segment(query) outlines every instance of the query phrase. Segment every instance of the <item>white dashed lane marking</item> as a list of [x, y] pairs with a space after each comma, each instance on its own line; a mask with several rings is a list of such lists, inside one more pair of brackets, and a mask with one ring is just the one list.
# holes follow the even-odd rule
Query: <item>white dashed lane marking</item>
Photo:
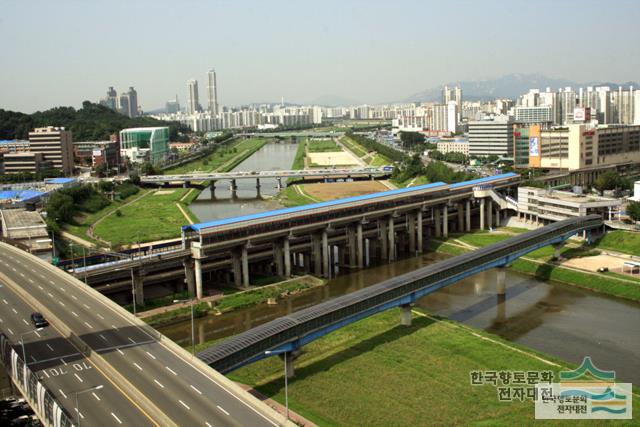
[[167, 366], [166, 365], [166, 369], [174, 375], [178, 376], [177, 375], [177, 373]]
[[77, 373], [74, 373], [74, 376], [82, 383], [83, 381], [80, 376], [79, 377]]
[[144, 369], [138, 365], [138, 364], [134, 362], [133, 365], [141, 371]]
[[217, 404], [217, 408], [222, 412], [228, 416], [229, 414], [229, 412], [228, 412], [220, 406], [218, 405]]
[[192, 385], [189, 386], [199, 394], [202, 395], [202, 392], [194, 386]]
[[111, 414], [119, 424], [122, 424], [122, 422], [112, 411]]
[[155, 360], [156, 358], [154, 355], [147, 351], [146, 350], [146, 354], [148, 354], [148, 356], [149, 356], [153, 359]]
[[165, 388], [164, 387], [157, 379], [154, 379], [154, 382], [158, 384], [161, 388]]
[[187, 410], [190, 410], [190, 407], [185, 403], [181, 400], [178, 400], [180, 404], [184, 406]]

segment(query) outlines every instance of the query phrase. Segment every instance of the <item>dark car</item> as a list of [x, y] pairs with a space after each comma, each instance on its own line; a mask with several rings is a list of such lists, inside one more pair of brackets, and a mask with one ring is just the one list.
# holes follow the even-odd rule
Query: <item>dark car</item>
[[35, 312], [31, 314], [31, 319], [35, 326], [38, 328], [44, 327], [49, 325], [49, 323], [40, 312]]

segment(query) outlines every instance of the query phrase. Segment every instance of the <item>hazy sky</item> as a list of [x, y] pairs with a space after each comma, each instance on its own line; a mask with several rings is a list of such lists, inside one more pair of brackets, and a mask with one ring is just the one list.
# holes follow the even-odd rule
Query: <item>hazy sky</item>
[[0, 0], [0, 108], [29, 112], [59, 105], [80, 106], [83, 99], [98, 101], [110, 85], [120, 91], [134, 85], [141, 105], [146, 110], [158, 108], [177, 93], [184, 106], [187, 78], [199, 80], [201, 104], [206, 105], [206, 71], [213, 66], [217, 71], [219, 103], [226, 105], [279, 100], [281, 96], [292, 102], [308, 102], [323, 96], [338, 96], [360, 102], [375, 103], [402, 99], [414, 93], [450, 81], [496, 77], [513, 72], [538, 73], [580, 81], [619, 81], [640, 80], [640, 1], [539, 0], [479, 1], [348, 1], [298, 1], [88, 0]]

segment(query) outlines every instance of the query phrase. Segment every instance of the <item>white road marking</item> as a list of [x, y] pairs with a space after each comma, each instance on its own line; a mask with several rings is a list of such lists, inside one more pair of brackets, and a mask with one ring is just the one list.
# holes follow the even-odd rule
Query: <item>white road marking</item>
[[82, 419], [84, 419], [84, 417], [80, 411], [79, 413], [77, 406], [75, 409], [76, 413], [77, 412], [81, 418]]
[[137, 343], [130, 337], [127, 337], [129, 341], [133, 343], [133, 344]]
[[74, 375], [80, 382], [84, 382], [83, 381], [80, 376], [79, 377], [77, 373], [74, 373]]
[[94, 393], [96, 392], [92, 392], [92, 394], [96, 400], [100, 401], [101, 399]]
[[20, 275], [21, 277], [25, 277], [24, 273], [21, 272]]
[[124, 355], [124, 353], [119, 349], [116, 350], [122, 355]]
[[118, 329], [115, 325], [111, 325], [113, 329], [118, 330]]
[[86, 304], [83, 303], [83, 306], [88, 309], [90, 310], [90, 307]]
[[152, 358], [155, 360], [156, 358], [154, 355], [147, 351], [146, 350], [146, 354], [147, 354]]
[[70, 312], [76, 317], [79, 317], [78, 314], [73, 311]]
[[88, 328], [93, 329], [93, 328], [89, 323], [85, 321], [84, 323]]
[[63, 359], [62, 358], [60, 359], [64, 366], [65, 365], [66, 367], [67, 363], [64, 359]]
[[199, 394], [202, 395], [202, 392], [195, 387], [196, 386], [191, 385], [189, 386]]
[[30, 356], [33, 362], [37, 362], [37, 359], [32, 355]]
[[6, 329], [13, 335], [15, 333], [9, 328]]
[[111, 414], [116, 420], [119, 424], [122, 424], [122, 422], [112, 411]]
[[97, 313], [95, 314], [102, 320], [104, 320], [104, 317], [101, 315]]
[[12, 269], [14, 272], [18, 272], [17, 271], [15, 267], [12, 267]]
[[177, 373], [167, 366], [166, 365], [166, 369], [174, 375], [178, 376], [177, 375]]
[[165, 388], [164, 387], [158, 380], [154, 379], [154, 382], [158, 384], [161, 388]]
[[178, 400], [180, 404], [184, 406], [187, 410], [190, 410], [190, 407], [185, 403], [181, 400]]
[[58, 288], [61, 289], [59, 290], [66, 293], [66, 289], [62, 287]]
[[106, 337], [105, 338], [103, 334], [99, 334], [99, 335], [104, 341], [108, 341]]
[[47, 295], [52, 298], [53, 298], [53, 295], [49, 292], [47, 292]]
[[47, 342], [46, 346], [51, 350], [49, 351], [54, 351], [53, 347], [49, 344]]
[[3, 323], [3, 319], [1, 317], [0, 319], [0, 323]]
[[44, 290], [44, 288], [40, 285], [38, 285], [38, 287], [40, 290]]
[[54, 281], [50, 280], [49, 279], [50, 284], [55, 285]]
[[6, 304], [8, 304], [7, 300], [3, 298], [3, 302]]
[[12, 308], [12, 311], [16, 314], [17, 314], [17, 310], [14, 308]]
[[28, 325], [30, 324], [24, 319], [22, 319], [25, 324]]
[[58, 301], [60, 305], [64, 307], [65, 305], [62, 301]]
[[63, 389], [59, 389], [59, 391], [61, 394], [65, 399], [67, 398], [66, 394], [61, 390]]
[[33, 284], [34, 283], [36, 283], [32, 280], [34, 279], [28, 278], [28, 281]]
[[221, 411], [228, 416], [229, 414], [230, 416], [229, 412], [228, 412], [220, 406], [218, 405], [217, 404], [217, 408]]
[[34, 333], [39, 337], [41, 337], [40, 333], [36, 330], [34, 330]]
[[144, 369], [138, 365], [138, 364], [134, 362], [133, 365], [139, 369], [141, 371]]
[[71, 297], [75, 300], [77, 300], [77, 297], [75, 295], [71, 295]]
[[208, 427], [213, 427], [209, 422], [205, 422], [205, 425]]

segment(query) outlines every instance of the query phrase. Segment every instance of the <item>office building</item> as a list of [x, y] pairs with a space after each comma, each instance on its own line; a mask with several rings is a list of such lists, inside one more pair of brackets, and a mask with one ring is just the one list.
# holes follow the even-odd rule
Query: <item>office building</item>
[[137, 117], [140, 115], [139, 112], [138, 100], [137, 96], [137, 92], [133, 87], [129, 87], [129, 91], [127, 92], [128, 96], [129, 106], [129, 117], [134, 118], [132, 117]]
[[605, 220], [611, 219], [612, 213], [618, 210], [622, 200], [589, 195], [589, 197], [565, 191], [549, 190], [541, 188], [522, 186], [518, 188], [518, 218], [522, 220], [545, 224], [570, 218], [594, 214], [600, 215]]
[[573, 170], [632, 162], [640, 162], [640, 126], [608, 125], [571, 124], [563, 127], [541, 130], [538, 150], [534, 153], [529, 152], [529, 167], [537, 168], [560, 169]]
[[469, 141], [463, 138], [440, 138], [436, 143], [438, 151], [445, 154], [450, 152], [463, 154], [468, 157], [469, 153]]
[[169, 151], [169, 127], [143, 127], [137, 128], [124, 129], [120, 132], [121, 156], [125, 156], [134, 163], [139, 163], [147, 160], [153, 163], [159, 163], [165, 158]]
[[187, 109], [187, 114], [193, 114], [201, 111], [201, 108], [199, 102], [198, 87], [198, 83], [196, 79], [191, 79], [187, 81], [188, 88]]
[[217, 87], [216, 82], [216, 73], [214, 69], [211, 69], [207, 74], [208, 80], [208, 84], [207, 88], [208, 92], [208, 110], [211, 115], [215, 117], [218, 113]]
[[66, 130], [61, 127], [51, 127], [37, 128], [29, 133], [30, 151], [34, 153], [42, 153], [44, 161], [51, 162], [52, 168], [60, 171], [65, 175], [70, 175], [73, 171], [73, 147], [71, 131]]
[[515, 123], [513, 126], [514, 145], [513, 152], [514, 168], [529, 168], [529, 153], [532, 152], [536, 154], [539, 149], [540, 131], [540, 125], [532, 125], [528, 126], [520, 123]]
[[493, 119], [474, 121], [469, 121], [469, 156], [488, 156], [495, 155], [503, 157], [511, 157], [513, 154], [513, 131], [512, 127], [513, 123], [510, 118], [504, 116], [500, 116]]
[[28, 140], [0, 140], [0, 153], [13, 153], [21, 151], [28, 151], [30, 145]]
[[118, 98], [118, 107], [117, 111], [121, 114], [126, 116], [130, 116], [131, 114], [130, 106], [130, 102], [128, 93], [121, 93], [119, 97]]
[[455, 118], [456, 124], [461, 121], [462, 99], [462, 89], [458, 86], [453, 88], [445, 85], [442, 90], [442, 104], [447, 105], [452, 101], [454, 101], [456, 105], [456, 111]]
[[519, 123], [553, 123], [552, 109], [552, 105], [545, 105], [543, 106], [519, 106], [515, 107], [515, 121]]
[[168, 100], [166, 103], [166, 110], [167, 114], [174, 114], [180, 112], [180, 106], [177, 94], [174, 100]]
[[51, 163], [45, 161], [42, 153], [37, 153], [25, 151], [26, 152], [3, 153], [2, 158], [4, 173], [8, 174], [21, 173], [29, 173], [34, 174], [45, 170], [51, 167]]
[[128, 91], [122, 93], [118, 96], [116, 91], [112, 86], [107, 91], [107, 96], [99, 101], [100, 104], [129, 117], [138, 117], [141, 113], [138, 104], [137, 92], [133, 87], [129, 87]]
[[109, 87], [107, 91], [107, 93], [106, 97], [101, 100], [100, 99], [100, 104], [109, 108], [114, 111], [117, 111], [118, 104], [118, 100], [117, 93], [114, 87]]

